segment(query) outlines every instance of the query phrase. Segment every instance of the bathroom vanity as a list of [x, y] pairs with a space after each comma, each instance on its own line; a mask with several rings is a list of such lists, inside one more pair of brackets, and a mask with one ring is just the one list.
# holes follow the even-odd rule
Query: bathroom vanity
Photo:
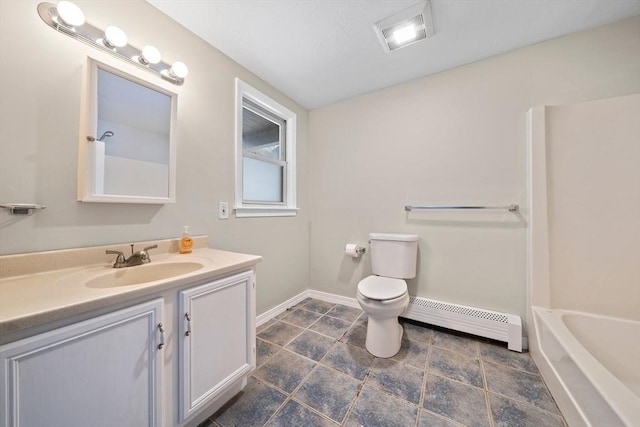
[[[191, 255], [172, 253], [177, 241], [158, 242], [158, 252], [150, 251], [152, 263], [120, 269], [111, 268], [113, 255], [104, 255], [105, 249], [123, 249], [123, 245], [22, 255], [0, 256], [0, 408], [1, 424], [7, 427], [53, 425], [78, 426], [195, 426], [245, 387], [247, 374], [255, 367], [255, 266], [261, 257], [205, 248], [207, 238], [196, 238], [196, 248]], [[85, 262], [95, 257], [103, 261], [91, 264]]]

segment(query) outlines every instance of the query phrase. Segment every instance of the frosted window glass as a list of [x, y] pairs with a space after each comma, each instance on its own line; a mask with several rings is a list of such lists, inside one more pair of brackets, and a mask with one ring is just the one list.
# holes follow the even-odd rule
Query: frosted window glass
[[268, 202], [283, 202], [283, 176], [284, 168], [283, 166], [247, 157], [243, 157], [243, 197], [245, 201]]

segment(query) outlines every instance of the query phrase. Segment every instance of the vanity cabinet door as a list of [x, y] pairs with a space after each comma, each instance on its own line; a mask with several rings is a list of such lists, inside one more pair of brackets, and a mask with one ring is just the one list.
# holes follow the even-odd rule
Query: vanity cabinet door
[[210, 404], [219, 396], [247, 375], [255, 366], [255, 282], [253, 270], [184, 290], [180, 292], [179, 315], [181, 320], [180, 339], [180, 417], [182, 422], [199, 409]]
[[0, 347], [0, 415], [0, 424], [9, 427], [114, 427], [160, 426], [159, 376], [161, 361], [159, 345], [163, 339], [159, 326], [163, 301], [157, 299], [151, 301], [18, 341]]

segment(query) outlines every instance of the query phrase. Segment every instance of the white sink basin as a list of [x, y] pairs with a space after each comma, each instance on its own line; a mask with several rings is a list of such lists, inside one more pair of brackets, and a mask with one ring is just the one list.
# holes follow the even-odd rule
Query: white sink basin
[[165, 262], [167, 263], [147, 264], [138, 266], [115, 269], [91, 279], [86, 282], [85, 286], [91, 288], [105, 288], [136, 285], [170, 278], [193, 272], [204, 267], [204, 265], [198, 262]]

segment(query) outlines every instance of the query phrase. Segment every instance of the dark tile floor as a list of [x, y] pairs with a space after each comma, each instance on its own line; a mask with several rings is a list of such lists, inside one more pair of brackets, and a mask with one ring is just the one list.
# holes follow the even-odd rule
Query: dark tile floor
[[361, 310], [309, 298], [257, 329], [257, 368], [249, 378], [247, 387], [199, 427], [218, 426], [275, 426], [298, 427], [327, 426], [424, 427], [479, 426], [500, 427], [504, 426], [565, 427], [565, 422], [529, 354], [508, 351], [505, 344], [472, 337], [403, 320], [404, 335], [400, 352], [391, 359], [375, 358], [364, 349], [366, 333], [366, 317]]

